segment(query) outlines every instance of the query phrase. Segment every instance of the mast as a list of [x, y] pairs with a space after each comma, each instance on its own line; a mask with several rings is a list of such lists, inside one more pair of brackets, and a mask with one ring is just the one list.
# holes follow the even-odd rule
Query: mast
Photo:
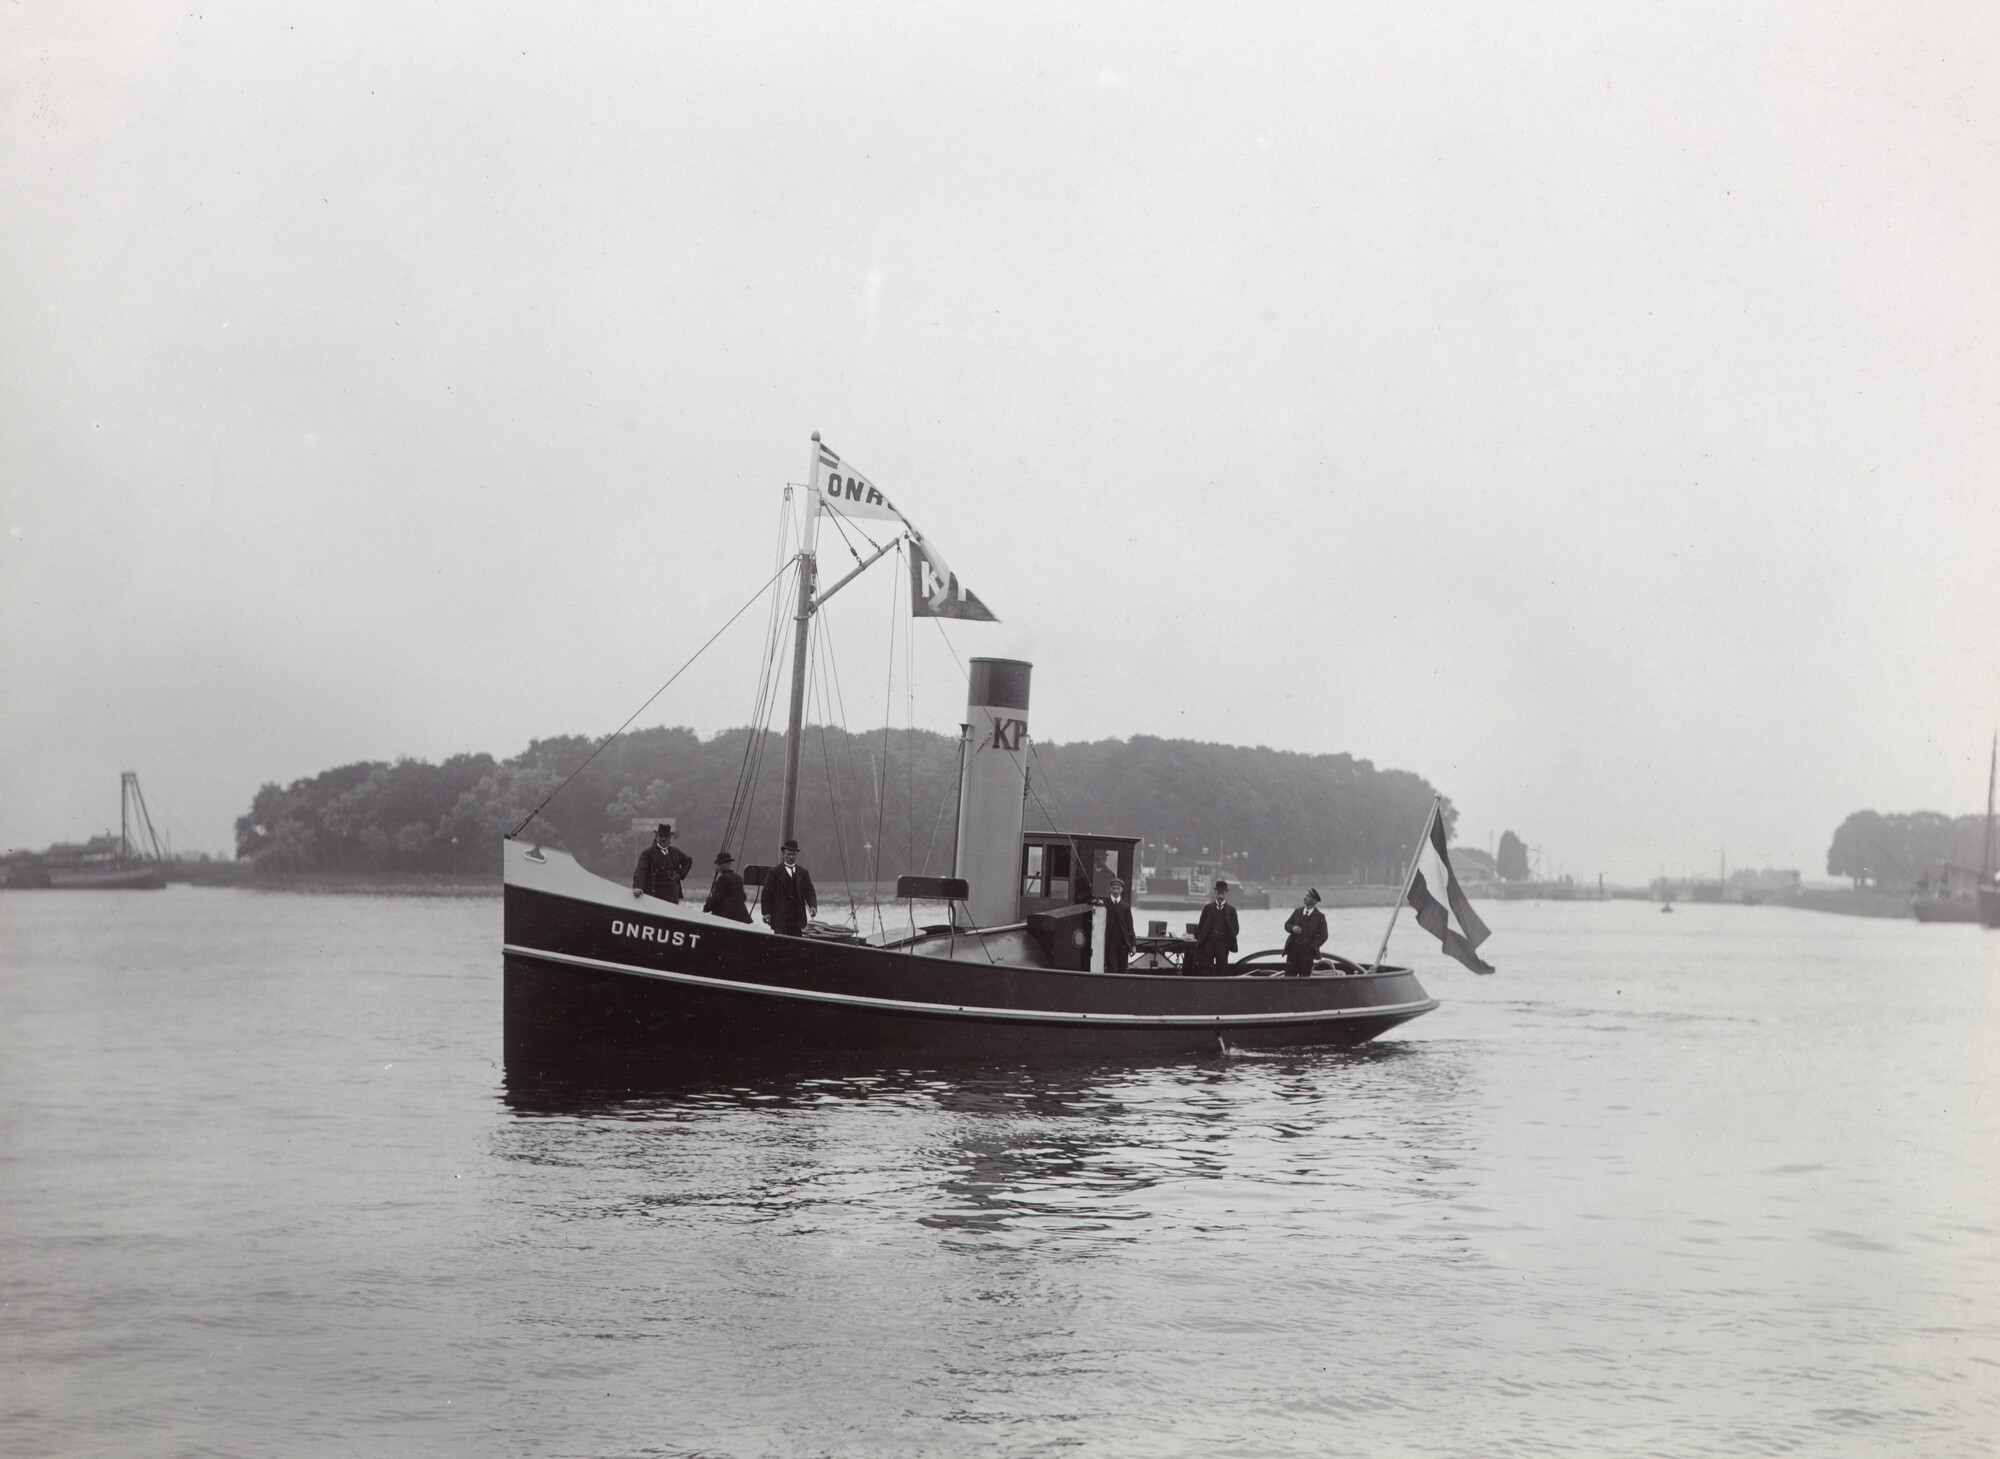
[[957, 749], [958, 753], [957, 778], [954, 801], [955, 819], [951, 873], [953, 880], [959, 877], [959, 835], [964, 819], [963, 799], [966, 757], [967, 749], [970, 744], [973, 726], [969, 723], [961, 723]]
[[1989, 759], [1989, 788], [1982, 858], [1981, 885], [1992, 884], [1995, 867], [1995, 769], [2000, 766], [2000, 733], [1996, 733]]
[[786, 764], [781, 815], [780, 840], [793, 840], [801, 754], [809, 634], [816, 582], [816, 530], [821, 500], [816, 488], [819, 465], [820, 433], [812, 433], [806, 484], [808, 500], [801, 541], [792, 678], [786, 746]]
[[[142, 793], [136, 772], [126, 771], [121, 773], [121, 858], [132, 860], [135, 856], [134, 841], [141, 830], [146, 836], [151, 858], [156, 861], [166, 860]], [[137, 859], [146, 859], [147, 852], [142, 846], [136, 853]]]
[[1372, 967], [1376, 972], [1380, 970], [1401, 907], [1406, 900], [1415, 877], [1425, 844], [1429, 838], [1433, 821], [1439, 813], [1442, 796], [1434, 794], [1432, 807], [1420, 834], [1401, 885], [1401, 890], [1392, 910], [1392, 915]]

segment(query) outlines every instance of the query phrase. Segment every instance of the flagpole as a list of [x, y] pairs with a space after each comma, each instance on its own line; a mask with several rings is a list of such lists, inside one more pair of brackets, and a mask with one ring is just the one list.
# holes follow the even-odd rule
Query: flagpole
[[1392, 911], [1392, 915], [1372, 967], [1374, 971], [1379, 971], [1388, 946], [1401, 907], [1406, 900], [1417, 870], [1424, 845], [1428, 841], [1433, 822], [1438, 814], [1442, 797], [1434, 795], [1434, 801], [1419, 837]]
[[806, 485], [808, 497], [799, 558], [799, 578], [794, 647], [780, 832], [781, 842], [795, 837], [795, 816], [802, 746], [803, 713], [806, 687], [808, 641], [816, 581], [816, 530], [821, 498], [817, 489], [821, 443], [818, 431], [812, 434]]

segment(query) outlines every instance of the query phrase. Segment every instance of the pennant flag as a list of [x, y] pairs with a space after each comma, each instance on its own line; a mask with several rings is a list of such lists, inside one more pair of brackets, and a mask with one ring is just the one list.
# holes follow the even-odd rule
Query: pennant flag
[[907, 527], [907, 520], [878, 488], [849, 466], [845, 466], [831, 449], [821, 445], [817, 455], [814, 485], [823, 509], [848, 517], [895, 521]]
[[1491, 933], [1472, 908], [1453, 871], [1447, 853], [1446, 834], [1438, 807], [1434, 804], [1425, 845], [1421, 850], [1405, 897], [1421, 926], [1440, 940], [1444, 952], [1477, 974], [1493, 974], [1495, 969], [1480, 959], [1476, 950]]
[[916, 550], [912, 554], [913, 616], [945, 617], [987, 621], [999, 620], [959, 584], [942, 554], [879, 489], [822, 443], [815, 458], [813, 487], [821, 509], [844, 517], [897, 522], [907, 532]]
[[962, 586], [956, 576], [940, 563], [934, 563], [925, 544], [913, 540], [910, 558], [912, 616], [998, 622], [997, 617], [981, 601]]

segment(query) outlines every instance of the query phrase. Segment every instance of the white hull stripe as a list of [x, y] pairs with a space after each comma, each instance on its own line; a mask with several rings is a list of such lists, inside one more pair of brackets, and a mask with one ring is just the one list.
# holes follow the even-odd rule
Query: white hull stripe
[[1423, 1013], [1438, 1006], [1433, 998], [1393, 1005], [1297, 1012], [1241, 1013], [1207, 1015], [1095, 1013], [979, 1007], [882, 998], [755, 984], [564, 954], [508, 943], [502, 948], [506, 953], [586, 968], [764, 996], [934, 1015], [1033, 1022], [1150, 1026], [1278, 1025]]

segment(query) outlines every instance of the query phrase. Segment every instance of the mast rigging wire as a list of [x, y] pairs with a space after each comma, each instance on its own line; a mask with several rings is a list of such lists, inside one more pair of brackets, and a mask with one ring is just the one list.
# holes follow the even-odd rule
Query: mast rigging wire
[[769, 579], [657, 689], [615, 730], [597, 745], [583, 761], [509, 833], [507, 839], [513, 839], [606, 747], [617, 738], [731, 626], [761, 596], [781, 577], [789, 563], [783, 566]]
[[[873, 777], [877, 808], [877, 822], [870, 876], [871, 883], [879, 888], [886, 795], [886, 784], [889, 771], [889, 735], [893, 706], [897, 611], [900, 604], [900, 593], [892, 588], [889, 604], [889, 641], [886, 659], [884, 721], [882, 736], [882, 755], [880, 769]], [[899, 543], [898, 558], [902, 558]]]
[[922, 873], [927, 874], [930, 869], [932, 857], [935, 853], [937, 832], [941, 826], [943, 811], [955, 801], [954, 787], [948, 783], [940, 796], [930, 835], [927, 840], [926, 853], [922, 865]]
[[[822, 710], [821, 721], [817, 727], [835, 850], [846, 895], [850, 919], [858, 923], [854, 898], [852, 871], [849, 863], [848, 846], [841, 810], [841, 799], [834, 762], [827, 736], [829, 713], [823, 696], [819, 702]], [[852, 735], [847, 735], [844, 723], [841, 727], [850, 751]]]
[[[739, 832], [747, 838], [768, 745], [770, 719], [775, 712], [777, 671], [785, 622], [782, 598], [774, 594], [772, 598], [757, 689], [753, 699], [750, 726], [724, 832], [722, 850], [739, 844]], [[786, 554], [786, 542], [795, 525], [790, 517], [791, 497], [789, 490], [780, 506], [776, 557], [787, 567], [797, 561], [797, 554]]]
[[[905, 717], [906, 839], [905, 864], [914, 861], [915, 798], [914, 791], [914, 632], [905, 631], [903, 638], [905, 669]], [[898, 552], [899, 564], [907, 564], [903, 546], [899, 544]], [[899, 569], [898, 584], [907, 580], [907, 573]], [[928, 849], [923, 871], [928, 872]]]
[[[850, 916], [858, 927], [858, 906], [853, 895], [853, 876], [841, 807], [841, 788], [827, 730], [836, 726], [842, 729], [845, 761], [849, 781], [859, 778], [854, 765], [854, 736], [848, 728], [844, 702], [844, 691], [838, 677], [837, 660], [831, 640], [831, 624], [822, 623], [812, 659], [822, 666], [811, 687], [820, 711], [818, 731], [836, 852], [847, 894]], [[878, 890], [871, 881], [869, 900], [878, 930], [882, 924]]]
[[[1058, 820], [1052, 811], [1049, 803], [1044, 801], [1031, 776], [1026, 774], [1024, 766], [1024, 781], [1028, 793], [1053, 830], [1058, 830], [1069, 847], [1073, 864], [1072, 885], [1079, 870], [1087, 871], [1083, 863], [1082, 849], [1072, 831], [1062, 829], [1064, 822]], [[1038, 743], [1030, 736], [1028, 754], [1036, 764], [1040, 764]], [[1093, 895], [1103, 895], [1093, 881], [1092, 886]], [[1017, 752], [1009, 751], [1013, 755], [1019, 760]]]
[[[822, 511], [822, 517], [832, 522], [840, 536], [842, 543], [848, 550], [858, 566], [866, 566], [858, 550], [854, 546], [847, 529], [850, 524], [845, 516], [829, 507]], [[879, 547], [866, 533], [856, 526], [853, 532], [873, 549], [879, 552]]]

